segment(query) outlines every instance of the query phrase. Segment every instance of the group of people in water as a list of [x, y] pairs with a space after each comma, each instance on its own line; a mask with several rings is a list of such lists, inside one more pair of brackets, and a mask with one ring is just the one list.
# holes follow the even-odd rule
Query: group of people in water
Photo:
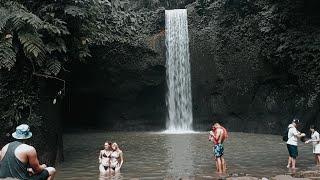
[[104, 144], [104, 149], [100, 151], [99, 156], [99, 167], [100, 175], [112, 175], [119, 172], [122, 166], [124, 161], [123, 157], [123, 153], [118, 146], [119, 145], [115, 142], [112, 143], [107, 141]]
[[[37, 153], [34, 147], [28, 144], [27, 140], [32, 137], [32, 132], [27, 124], [22, 124], [17, 126], [16, 130], [11, 136], [16, 140], [5, 145], [0, 151], [0, 178], [11, 177], [21, 179], [38, 179], [49, 180], [53, 179], [56, 172], [55, 167], [49, 167], [45, 164], [40, 164], [37, 155]], [[104, 149], [101, 150], [99, 154], [99, 167], [100, 175], [113, 175], [119, 172], [124, 162], [123, 153], [116, 142], [111, 143], [107, 141], [104, 144]], [[215, 122], [212, 126], [208, 139], [213, 142], [213, 151], [216, 168], [217, 173], [225, 173], [227, 168], [225, 159], [224, 158], [224, 146], [223, 144], [228, 137], [228, 132], [221, 124], [221, 122]], [[299, 124], [299, 119], [294, 119], [288, 127], [286, 143], [289, 154], [287, 168], [296, 169], [296, 160], [298, 156], [298, 140], [305, 137], [307, 135], [298, 131], [297, 127]], [[315, 163], [320, 166], [320, 136], [314, 125], [310, 125], [311, 138], [303, 142], [307, 144], [312, 143], [313, 147], [313, 153], [315, 156]]]
[[[288, 159], [287, 168], [296, 169], [296, 160], [298, 156], [298, 139], [300, 139], [306, 144], [312, 143], [313, 147], [312, 150], [315, 157], [315, 162], [317, 166], [320, 166], [320, 136], [314, 125], [310, 125], [311, 139], [304, 141], [306, 134], [302, 133], [297, 130], [297, 126], [300, 124], [299, 119], [294, 118], [288, 126], [286, 143], [289, 155]], [[213, 124], [212, 129], [209, 133], [209, 141], [213, 141], [213, 150], [214, 158], [216, 162], [216, 171], [219, 173], [225, 173], [227, 168], [226, 167], [226, 162], [223, 156], [224, 154], [224, 148], [223, 143], [228, 137], [228, 133], [226, 129], [222, 125], [221, 127], [221, 122], [217, 122]]]
[[304, 141], [306, 134], [298, 131], [297, 128], [300, 122], [299, 119], [294, 118], [296, 119], [293, 119], [292, 123], [288, 125], [287, 139], [286, 143], [289, 154], [287, 168], [297, 169], [296, 168], [296, 160], [298, 156], [298, 139], [302, 139], [306, 145], [307, 144], [312, 143], [313, 147], [313, 153], [315, 156], [315, 161], [316, 165], [320, 165], [320, 137], [314, 125], [310, 126], [311, 135], [311, 139]]

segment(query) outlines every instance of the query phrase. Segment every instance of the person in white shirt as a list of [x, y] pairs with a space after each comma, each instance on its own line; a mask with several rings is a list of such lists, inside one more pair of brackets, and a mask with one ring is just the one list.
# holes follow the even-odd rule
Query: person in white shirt
[[311, 125], [310, 128], [311, 133], [312, 133], [311, 135], [311, 139], [305, 142], [307, 144], [311, 142], [312, 142], [313, 146], [313, 152], [315, 156], [315, 161], [317, 166], [318, 165], [319, 167], [320, 163], [320, 136], [318, 132], [316, 130], [314, 125]]
[[305, 135], [305, 133], [303, 133], [299, 132], [296, 128], [299, 123], [299, 119], [293, 119], [292, 123], [288, 125], [288, 136], [287, 147], [289, 154], [287, 168], [290, 168], [295, 169], [296, 167], [296, 159], [298, 156], [298, 147], [297, 149], [298, 143], [298, 138], [304, 137]]

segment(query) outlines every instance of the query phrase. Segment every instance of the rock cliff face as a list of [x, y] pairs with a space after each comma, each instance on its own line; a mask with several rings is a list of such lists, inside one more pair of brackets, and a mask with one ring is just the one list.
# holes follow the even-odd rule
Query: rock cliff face
[[[320, 125], [319, 100], [315, 94], [311, 95], [302, 90], [298, 85], [296, 77], [282, 70], [266, 59], [264, 36], [273, 37], [262, 23], [257, 25], [261, 19], [261, 14], [270, 13], [273, 7], [272, 2], [265, 1], [261, 4], [251, 2], [237, 1], [224, 0], [206, 1], [178, 0], [174, 1], [156, 0], [140, 0], [138, 1], [121, 1], [124, 10], [139, 13], [144, 12], [152, 14], [152, 22], [148, 18], [144, 21], [149, 29], [141, 36], [146, 46], [135, 46], [128, 44], [113, 44], [106, 46], [93, 48], [94, 54], [93, 61], [88, 64], [76, 66], [72, 80], [72, 91], [70, 97], [71, 110], [67, 113], [70, 117], [66, 124], [69, 128], [74, 126], [75, 122], [81, 126], [99, 127], [116, 130], [156, 130], [164, 128], [167, 111], [165, 102], [166, 86], [165, 76], [164, 9], [183, 8], [188, 9], [192, 80], [192, 86], [194, 125], [195, 129], [206, 130], [214, 120], [222, 120], [231, 131], [240, 131], [258, 133], [280, 133], [295, 116], [304, 122], [302, 127], [306, 129], [311, 124]], [[254, 10], [252, 13], [250, 7], [252, 6]]]

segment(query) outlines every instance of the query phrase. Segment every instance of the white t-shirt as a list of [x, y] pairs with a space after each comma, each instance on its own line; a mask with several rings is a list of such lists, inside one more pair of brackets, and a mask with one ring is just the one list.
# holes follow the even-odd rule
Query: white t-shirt
[[289, 128], [288, 135], [288, 139], [287, 144], [293, 145], [297, 146], [298, 144], [298, 140], [297, 135], [300, 133], [291, 123], [288, 128]]

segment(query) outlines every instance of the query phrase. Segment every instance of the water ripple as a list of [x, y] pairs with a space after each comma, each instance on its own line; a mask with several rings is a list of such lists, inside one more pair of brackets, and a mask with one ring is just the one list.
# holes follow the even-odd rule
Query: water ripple
[[[90, 133], [68, 134], [64, 136], [64, 150], [65, 160], [58, 168], [57, 179], [69, 180], [108, 179], [176, 179], [184, 177], [191, 179], [205, 179], [213, 177], [217, 177], [215, 170], [214, 161], [212, 157], [212, 145], [207, 138], [207, 133], [181, 134], [174, 134], [122, 132]], [[259, 177], [270, 177], [279, 174], [285, 174], [290, 172], [286, 169], [287, 153], [286, 145], [282, 143], [281, 136], [238, 133], [230, 133], [230, 138], [225, 144], [225, 156], [228, 166], [228, 174], [248, 174]], [[124, 154], [124, 164], [120, 175], [113, 177], [99, 177], [98, 162], [98, 158], [99, 152], [106, 140], [118, 143]], [[314, 163], [313, 160], [312, 147], [304, 144], [298, 147], [300, 156], [297, 161], [297, 165], [301, 170], [311, 168]]]

